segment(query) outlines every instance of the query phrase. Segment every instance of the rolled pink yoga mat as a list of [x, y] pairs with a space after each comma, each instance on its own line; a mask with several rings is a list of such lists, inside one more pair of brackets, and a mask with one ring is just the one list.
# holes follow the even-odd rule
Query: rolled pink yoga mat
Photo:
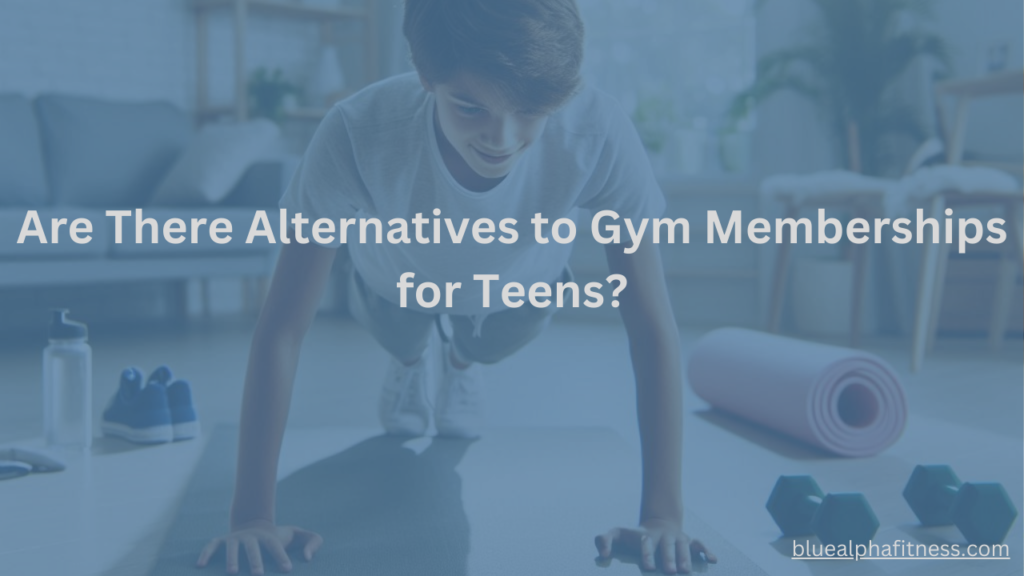
[[907, 416], [906, 402], [901, 383], [891, 367], [875, 355], [862, 351], [802, 341], [745, 329], [725, 328], [712, 331], [701, 338], [690, 356], [688, 371], [690, 384], [698, 395], [713, 406], [842, 456], [859, 457], [875, 455], [892, 445], [902, 434]]

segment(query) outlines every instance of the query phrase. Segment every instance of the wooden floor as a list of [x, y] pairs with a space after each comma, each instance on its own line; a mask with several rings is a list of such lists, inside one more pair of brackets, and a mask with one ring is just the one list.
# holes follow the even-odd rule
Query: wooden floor
[[[778, 474], [812, 473], [825, 491], [863, 491], [882, 523], [874, 542], [957, 543], [961, 538], [955, 528], [920, 529], [899, 493], [916, 463], [950, 463], [964, 481], [1003, 481], [1019, 510], [1024, 510], [1022, 395], [1024, 372], [1020, 343], [1012, 342], [1000, 353], [989, 352], [981, 343], [940, 341], [921, 373], [909, 376], [906, 346], [876, 340], [867, 346], [890, 361], [904, 379], [911, 413], [906, 432], [897, 444], [879, 457], [855, 460], [826, 457], [788, 440], [711, 411], [687, 390], [684, 488], [689, 530], [719, 544], [723, 562], [708, 573], [838, 574], [1021, 574], [1024, 555], [1022, 523], [1019, 517], [1008, 538], [1011, 561], [808, 562], [791, 560], [792, 541], [781, 539], [763, 505]], [[635, 520], [637, 471], [635, 407], [624, 334], [618, 325], [559, 322], [514, 358], [486, 370], [489, 433], [458, 467], [473, 545], [468, 561], [469, 574], [518, 574], [533, 561], [568, 567], [556, 573], [606, 574], [635, 573], [636, 567], [615, 563], [611, 569], [595, 567], [589, 548], [594, 531]], [[140, 575], [148, 571], [205, 442], [201, 440], [142, 449], [112, 440], [99, 440], [90, 459], [71, 459], [67, 472], [0, 483], [0, 574]], [[346, 447], [376, 431], [374, 406], [386, 356], [356, 327], [344, 320], [320, 319], [307, 339], [281, 468], [282, 477]], [[94, 336], [97, 414], [115, 389], [118, 370], [131, 363], [148, 370], [164, 362], [192, 382], [205, 427], [236, 422], [250, 326], [222, 323], [213, 325]], [[5, 343], [0, 351], [0, 444], [31, 445], [40, 432], [39, 353], [34, 346]], [[521, 501], [522, 514], [497, 527], [480, 519], [494, 517], [501, 494], [494, 494], [497, 480], [551, 483], [548, 499]], [[500, 546], [503, 540], [537, 522], [560, 534], [566, 543], [523, 554]], [[609, 447], [604, 455], [591, 441], [560, 443], [565, 434], [581, 434]], [[684, 353], [700, 333], [683, 332]], [[545, 447], [545, 429], [563, 430]]]

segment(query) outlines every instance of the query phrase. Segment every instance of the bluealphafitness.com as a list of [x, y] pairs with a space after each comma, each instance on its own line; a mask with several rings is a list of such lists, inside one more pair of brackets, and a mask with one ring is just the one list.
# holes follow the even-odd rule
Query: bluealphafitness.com
[[1005, 544], [918, 544], [903, 540], [896, 540], [892, 543], [880, 544], [870, 541], [866, 544], [854, 544], [852, 541], [846, 544], [820, 544], [807, 540], [803, 542], [793, 541], [792, 560], [906, 560], [910, 559], [929, 560], [963, 560], [967, 559], [1010, 560], [1009, 546]]

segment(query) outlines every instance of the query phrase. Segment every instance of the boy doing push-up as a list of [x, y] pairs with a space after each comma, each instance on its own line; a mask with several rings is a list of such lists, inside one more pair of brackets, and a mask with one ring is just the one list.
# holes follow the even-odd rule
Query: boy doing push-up
[[[611, 98], [581, 83], [583, 26], [574, 0], [406, 0], [404, 27], [416, 72], [376, 83], [333, 107], [320, 125], [280, 206], [296, 214], [334, 220], [372, 216], [381, 220], [438, 214], [456, 221], [511, 218], [521, 225], [539, 213], [550, 219], [575, 216], [580, 209], [614, 211], [625, 218], [659, 217], [665, 203], [634, 127]], [[536, 242], [527, 228], [517, 242], [352, 243], [351, 313], [393, 357], [379, 403], [381, 423], [390, 434], [423, 435], [433, 421], [440, 436], [475, 437], [480, 430], [478, 365], [498, 362], [528, 343], [548, 324], [556, 307], [506, 307], [495, 293], [483, 308], [483, 283], [472, 280], [474, 274], [492, 274], [524, 284], [568, 282], [572, 278], [567, 266], [571, 245]], [[246, 554], [252, 572], [263, 573], [262, 550], [284, 571], [292, 567], [285, 548], [299, 547], [308, 561], [323, 541], [316, 533], [275, 523], [275, 477], [301, 345], [315, 312], [336, 252], [331, 247], [293, 243], [284, 246], [253, 338], [243, 398], [238, 466], [230, 533], [209, 543], [197, 561], [201, 567], [223, 545], [229, 573], [237, 572], [239, 554]], [[657, 248], [646, 242], [631, 255], [612, 243], [605, 248], [610, 271], [628, 277], [628, 289], [619, 296], [635, 377], [642, 456], [642, 489], [638, 527], [614, 529], [594, 539], [599, 555], [607, 558], [617, 549], [640, 556], [643, 567], [671, 573], [690, 571], [692, 555], [702, 553], [714, 563], [714, 556], [682, 531], [681, 460], [681, 364], [678, 338]], [[417, 281], [461, 282], [463, 288], [452, 294], [450, 336], [442, 343], [437, 336], [435, 311], [398, 302], [400, 276], [412, 271]], [[439, 393], [432, 404], [427, 394], [435, 386]]]

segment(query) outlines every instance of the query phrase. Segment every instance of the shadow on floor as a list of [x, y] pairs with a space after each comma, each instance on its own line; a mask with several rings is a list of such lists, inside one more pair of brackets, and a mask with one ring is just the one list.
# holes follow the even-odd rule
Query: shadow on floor
[[[311, 563], [304, 563], [293, 550], [294, 575], [360, 574], [364, 576], [419, 575], [458, 576], [467, 574], [469, 547], [469, 526], [462, 500], [462, 480], [455, 470], [473, 441], [435, 438], [420, 454], [403, 445], [408, 439], [380, 435], [363, 441], [339, 453], [306, 466], [277, 483], [277, 521], [284, 525], [296, 525], [319, 533], [326, 541]], [[198, 572], [193, 564], [206, 541], [225, 534], [233, 487], [237, 431], [221, 429], [213, 435], [188, 487], [161, 548], [152, 576], [222, 574], [224, 570], [224, 553], [220, 551], [206, 569]], [[264, 560], [270, 574], [277, 570], [265, 552]], [[250, 573], [243, 554], [239, 573]]]
[[469, 526], [462, 502], [462, 482], [455, 470], [472, 441], [436, 438], [419, 454], [402, 446], [405, 439], [378, 435], [340, 453], [303, 468], [278, 484], [279, 522], [306, 527], [323, 535], [325, 543], [314, 563], [300, 573], [387, 575], [466, 575], [469, 550]]

